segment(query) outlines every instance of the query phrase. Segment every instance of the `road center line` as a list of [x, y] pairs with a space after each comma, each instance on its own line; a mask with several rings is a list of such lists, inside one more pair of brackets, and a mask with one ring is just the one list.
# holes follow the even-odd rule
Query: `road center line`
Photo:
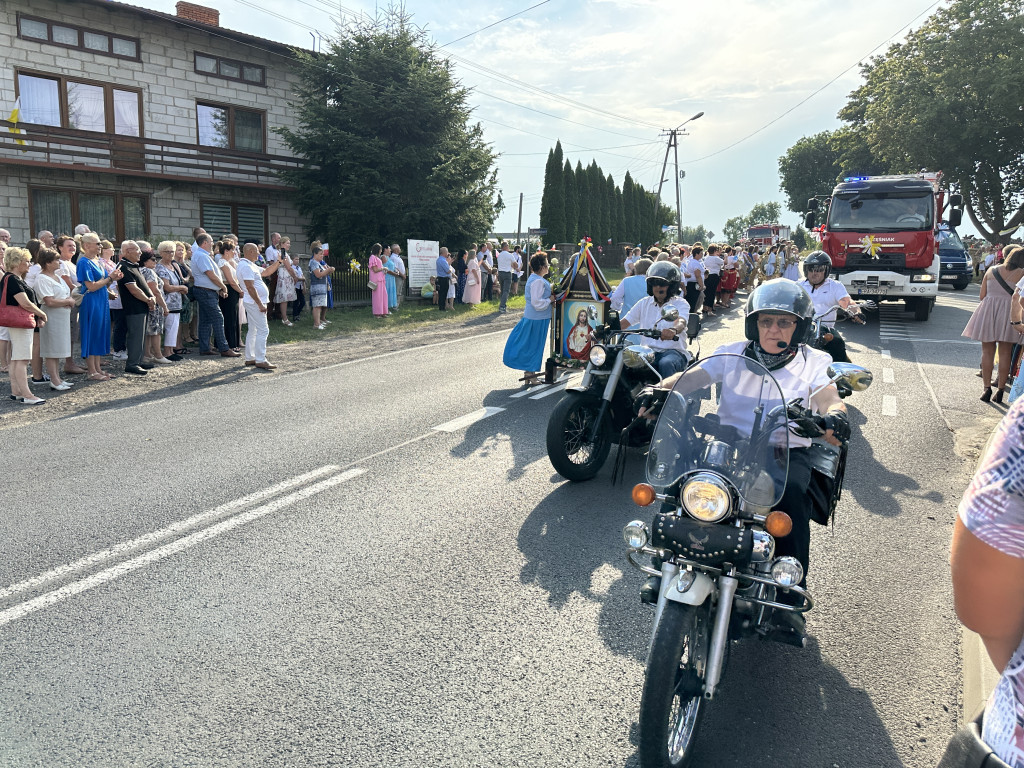
[[0, 612], [0, 627], [37, 611], [152, 564], [195, 545], [326, 490], [364, 473], [366, 469], [352, 469], [319, 482], [257, 508], [238, 514], [209, 527], [80, 580], [76, 581]]
[[553, 388], [547, 391], [534, 395], [529, 399], [533, 400], [538, 400], [546, 397], [550, 395], [562, 392], [565, 388], [569, 382], [554, 386]]
[[101, 551], [0, 590], [0, 600], [23, 591], [38, 587], [76, 572], [99, 564], [131, 550], [150, 545], [162, 539], [170, 537], [230, 512], [271, 497], [296, 486], [306, 483], [324, 475], [342, 470], [341, 466], [327, 465], [284, 481], [263, 490], [249, 494], [161, 529]]
[[882, 375], [883, 383], [890, 384], [895, 384], [894, 371], [892, 368], [883, 368]]
[[431, 431], [437, 431], [451, 433], [469, 426], [479, 421], [506, 410], [504, 408], [492, 406], [487, 406], [475, 411], [440, 425], [433, 427]]
[[887, 349], [881, 349], [880, 353], [882, 357], [887, 359], [891, 359], [891, 351]]
[[882, 405], [882, 415], [885, 416], [894, 417], [899, 415], [898, 401], [896, 397], [891, 395], [884, 395]]

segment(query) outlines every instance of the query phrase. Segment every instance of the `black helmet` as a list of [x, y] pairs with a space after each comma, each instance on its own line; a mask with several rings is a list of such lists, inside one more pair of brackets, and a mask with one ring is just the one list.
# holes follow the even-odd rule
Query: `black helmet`
[[667, 298], [672, 298], [680, 293], [682, 276], [679, 268], [669, 261], [658, 261], [649, 267], [646, 274], [647, 295], [653, 296], [653, 281], [667, 284], [668, 288]]
[[779, 278], [764, 283], [756, 288], [749, 294], [745, 308], [745, 334], [747, 339], [753, 341], [759, 340], [757, 325], [757, 314], [763, 311], [777, 313], [786, 313], [795, 316], [798, 322], [792, 338], [792, 343], [796, 344], [806, 342], [814, 312], [812, 299], [807, 291], [794, 281], [783, 278]]
[[827, 278], [831, 271], [832, 264], [830, 256], [824, 251], [818, 250], [809, 254], [803, 262], [802, 267], [805, 278], [808, 277], [809, 267], [816, 266], [818, 267], [823, 266], [825, 269], [825, 277]]

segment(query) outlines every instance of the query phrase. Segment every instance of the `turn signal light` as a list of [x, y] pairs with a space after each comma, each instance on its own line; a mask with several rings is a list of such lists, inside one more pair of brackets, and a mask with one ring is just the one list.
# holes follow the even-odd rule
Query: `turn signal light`
[[649, 506], [654, 502], [656, 497], [655, 490], [651, 485], [645, 483], [641, 483], [634, 486], [632, 490], [632, 500], [639, 506]]
[[[780, 538], [789, 535], [793, 526], [791, 517], [787, 513], [780, 511], [773, 511], [767, 517], [764, 524], [765, 530], [775, 538]], [[634, 499], [635, 497], [635, 488], [634, 490]]]

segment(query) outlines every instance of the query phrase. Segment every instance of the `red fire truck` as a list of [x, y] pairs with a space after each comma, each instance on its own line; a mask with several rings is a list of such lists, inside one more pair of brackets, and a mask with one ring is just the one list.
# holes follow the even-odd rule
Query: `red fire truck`
[[760, 247], [767, 248], [781, 240], [786, 240], [790, 239], [791, 233], [790, 227], [786, 225], [781, 225], [777, 224], [759, 224], [750, 226], [746, 231], [745, 240], [751, 242]]
[[[905, 302], [907, 311], [913, 311], [916, 320], [927, 320], [938, 294], [939, 274], [938, 234], [945, 206], [946, 190], [941, 187], [941, 172], [923, 172], [916, 174], [845, 178], [826, 200], [825, 220], [816, 232], [821, 241], [821, 247], [832, 259], [834, 274], [854, 298]], [[948, 225], [955, 229], [962, 220], [962, 196], [949, 195]], [[804, 225], [812, 230], [822, 200], [811, 198]]]

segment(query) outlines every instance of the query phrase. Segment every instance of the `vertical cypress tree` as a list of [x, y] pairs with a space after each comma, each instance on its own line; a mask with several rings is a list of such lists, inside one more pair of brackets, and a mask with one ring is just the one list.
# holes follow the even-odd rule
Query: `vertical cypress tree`
[[652, 245], [654, 241], [647, 237], [643, 213], [643, 202], [646, 192], [641, 185], [635, 184], [632, 197], [634, 229], [634, 240], [639, 243], [644, 243], [648, 246]]
[[574, 174], [575, 178], [578, 205], [579, 209], [578, 224], [578, 237], [582, 238], [590, 234], [591, 223], [589, 185], [586, 173], [580, 161], [577, 161], [576, 169]]
[[[549, 148], [549, 152], [545, 167], [545, 172], [539, 218], [541, 228], [547, 228], [550, 233], [551, 215], [552, 217], [551, 202], [552, 186], [554, 173], [553, 169], [554, 159], [554, 150]], [[542, 236], [542, 241], [547, 241], [546, 237]]]
[[563, 169], [563, 178], [565, 190], [565, 225], [566, 242], [575, 243], [579, 241], [579, 204], [578, 191], [573, 170], [570, 161], [566, 158]]
[[614, 242], [616, 217], [615, 210], [615, 184], [612, 175], [609, 173], [605, 179], [604, 190], [604, 204], [603, 208], [604, 220], [604, 230], [602, 236], [602, 244], [607, 247], [607, 241], [611, 238]]
[[617, 243], [627, 240], [625, 220], [623, 193], [621, 189], [616, 186], [615, 193], [615, 229], [614, 242]]
[[622, 240], [632, 242], [638, 242], [635, 227], [635, 213], [633, 205], [634, 186], [631, 175], [628, 170], [625, 175], [622, 191], [623, 229]]
[[591, 199], [591, 228], [589, 234], [596, 243], [600, 242], [603, 223], [603, 194], [603, 174], [593, 159], [587, 170], [588, 182], [588, 189]]

